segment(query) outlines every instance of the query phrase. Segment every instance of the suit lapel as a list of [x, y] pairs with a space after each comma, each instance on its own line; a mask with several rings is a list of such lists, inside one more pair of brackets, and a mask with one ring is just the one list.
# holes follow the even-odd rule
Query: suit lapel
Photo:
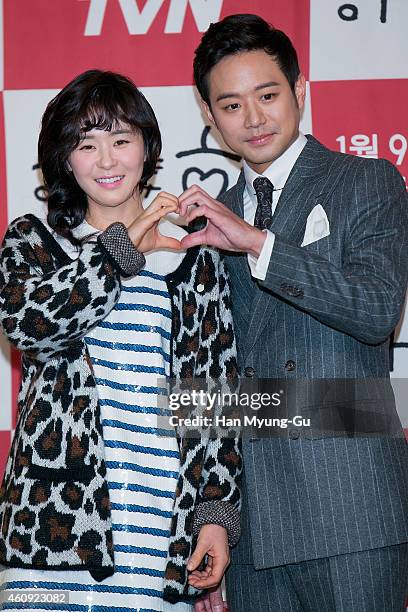
[[[232, 308], [234, 316], [234, 320], [239, 324], [236, 327], [236, 335], [239, 348], [239, 352], [241, 355], [244, 348], [247, 335], [247, 325], [250, 319], [252, 308], [252, 303], [257, 289], [253, 282], [248, 263], [246, 254], [238, 253], [225, 254], [228, 271], [231, 279], [232, 295]], [[243, 198], [245, 186], [245, 179], [243, 171], [241, 171], [236, 185], [225, 197], [225, 204], [236, 214], [242, 218], [244, 217], [243, 204]]]

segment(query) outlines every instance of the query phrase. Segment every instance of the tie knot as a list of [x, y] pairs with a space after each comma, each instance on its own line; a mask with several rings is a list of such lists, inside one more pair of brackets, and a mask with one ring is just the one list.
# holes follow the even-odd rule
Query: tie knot
[[257, 196], [261, 194], [271, 198], [274, 187], [270, 180], [266, 176], [261, 176], [256, 178], [253, 182], [253, 186], [255, 190]]

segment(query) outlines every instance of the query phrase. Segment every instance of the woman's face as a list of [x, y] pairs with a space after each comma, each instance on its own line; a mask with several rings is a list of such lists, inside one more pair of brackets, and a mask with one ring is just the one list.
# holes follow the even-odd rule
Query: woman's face
[[143, 170], [145, 153], [142, 134], [125, 124], [120, 124], [110, 131], [94, 129], [86, 133], [83, 139], [69, 157], [68, 161], [77, 182], [87, 196], [89, 207], [93, 208], [97, 207], [108, 208], [140, 206], [140, 193], [138, 187]]

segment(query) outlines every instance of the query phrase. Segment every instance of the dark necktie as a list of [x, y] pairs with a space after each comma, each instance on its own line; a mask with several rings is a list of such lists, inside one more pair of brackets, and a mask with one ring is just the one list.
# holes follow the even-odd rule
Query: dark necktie
[[253, 186], [255, 190], [258, 204], [255, 215], [254, 226], [262, 230], [269, 229], [272, 222], [272, 202], [274, 186], [267, 177], [262, 176], [255, 179], [253, 183]]

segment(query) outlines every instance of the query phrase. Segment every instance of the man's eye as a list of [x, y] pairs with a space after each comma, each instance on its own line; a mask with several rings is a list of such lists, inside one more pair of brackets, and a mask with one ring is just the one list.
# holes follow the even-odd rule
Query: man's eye
[[272, 93], [267, 93], [263, 95], [262, 98], [267, 101], [271, 100], [278, 94]]
[[227, 111], [228, 110], [235, 110], [239, 108], [239, 104], [237, 103], [233, 103], [231, 104], [230, 104], [225, 107]]

